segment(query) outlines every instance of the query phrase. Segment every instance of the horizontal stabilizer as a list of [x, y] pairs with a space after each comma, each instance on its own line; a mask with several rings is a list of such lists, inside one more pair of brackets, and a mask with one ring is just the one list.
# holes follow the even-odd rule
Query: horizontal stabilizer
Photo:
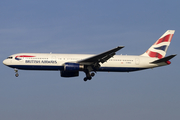
[[153, 62], [150, 63], [156, 63], [167, 62], [168, 61], [177, 55], [176, 53], [175, 55], [171, 55], [163, 58], [155, 61]]

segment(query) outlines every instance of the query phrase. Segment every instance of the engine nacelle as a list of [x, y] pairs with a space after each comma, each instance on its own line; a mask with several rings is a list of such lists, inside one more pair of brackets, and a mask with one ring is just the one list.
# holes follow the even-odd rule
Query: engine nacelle
[[61, 71], [61, 77], [75, 77], [79, 76], [79, 71]]
[[64, 71], [76, 71], [83, 70], [84, 69], [84, 65], [81, 65], [77, 63], [65, 63], [64, 66]]

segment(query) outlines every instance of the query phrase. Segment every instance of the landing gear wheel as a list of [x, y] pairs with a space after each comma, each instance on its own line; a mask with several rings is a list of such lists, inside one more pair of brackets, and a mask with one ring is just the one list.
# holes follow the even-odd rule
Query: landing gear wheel
[[14, 75], [17, 77], [20, 75], [17, 73]]
[[91, 80], [92, 79], [91, 75], [90, 77], [86, 77], [85, 76], [84, 81]]
[[92, 71], [91, 76], [94, 77], [95, 75], [94, 71], [93, 73]]
[[91, 76], [87, 79], [91, 80], [93, 78]]
[[87, 81], [87, 77], [85, 77], [84, 79], [85, 83]]
[[14, 70], [15, 72], [15, 76], [18, 77], [19, 76], [18, 71], [19, 70], [15, 68]]

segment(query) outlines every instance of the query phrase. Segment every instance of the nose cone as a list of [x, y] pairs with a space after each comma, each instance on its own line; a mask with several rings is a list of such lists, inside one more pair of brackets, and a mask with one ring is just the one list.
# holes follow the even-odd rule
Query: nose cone
[[7, 61], [6, 58], [3, 62], [4, 65], [7, 65]]

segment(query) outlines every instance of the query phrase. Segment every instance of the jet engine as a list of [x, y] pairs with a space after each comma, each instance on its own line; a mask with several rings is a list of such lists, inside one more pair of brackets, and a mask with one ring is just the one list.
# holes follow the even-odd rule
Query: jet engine
[[64, 66], [64, 71], [76, 71], [83, 70], [84, 69], [84, 65], [81, 65], [77, 63], [65, 63]]
[[77, 63], [65, 63], [64, 66], [64, 70], [61, 71], [61, 77], [74, 77], [79, 76], [79, 71], [84, 69], [84, 65], [81, 65]]

